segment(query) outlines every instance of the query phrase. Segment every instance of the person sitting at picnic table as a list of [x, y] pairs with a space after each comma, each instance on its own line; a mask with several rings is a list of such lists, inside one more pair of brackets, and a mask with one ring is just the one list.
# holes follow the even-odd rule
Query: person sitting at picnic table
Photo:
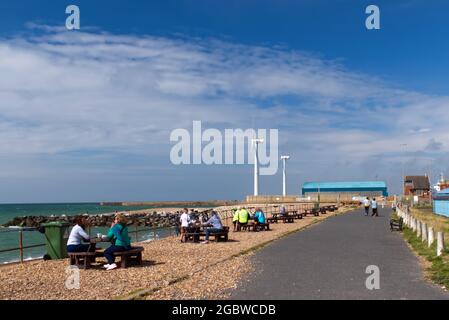
[[280, 211], [280, 216], [286, 216], [287, 214], [285, 206], [283, 206], [285, 205], [281, 206]]
[[90, 246], [89, 244], [82, 244], [83, 241], [90, 242], [90, 237], [85, 231], [86, 226], [88, 225], [87, 218], [82, 216], [77, 216], [79, 217], [75, 217], [74, 222], [76, 224], [71, 230], [67, 244], [67, 252], [71, 253], [84, 252], [92, 251], [96, 248]]
[[217, 212], [216, 211], [212, 211], [212, 215], [210, 219], [205, 223], [204, 222], [203, 226], [211, 226], [208, 228], [206, 228], [205, 233], [205, 241], [201, 242], [204, 244], [208, 244], [209, 242], [209, 238], [211, 233], [217, 233], [223, 231], [223, 226], [220, 218]]
[[265, 219], [265, 215], [262, 209], [258, 208], [254, 211], [256, 211], [254, 217], [256, 225], [263, 224], [265, 224], [266, 220]]
[[233, 221], [232, 219], [233, 225], [233, 231], [236, 232], [238, 228], [239, 215], [240, 207], [237, 208], [239, 209], [233, 209]]
[[111, 241], [112, 245], [104, 251], [104, 255], [108, 262], [104, 267], [108, 270], [112, 270], [117, 268], [117, 265], [115, 263], [115, 258], [114, 253], [126, 251], [131, 249], [131, 242], [128, 233], [128, 228], [126, 224], [126, 217], [122, 214], [117, 214], [114, 221], [109, 231], [107, 236]]
[[248, 223], [250, 217], [249, 213], [244, 206], [240, 211], [239, 209], [239, 223], [238, 230], [240, 230], [241, 226], [246, 226]]
[[183, 212], [180, 217], [181, 229], [181, 242], [185, 242], [185, 235], [188, 231], [189, 226], [190, 222], [190, 217], [188, 214], [188, 209], [186, 208], [184, 208]]
[[198, 218], [194, 210], [192, 208], [189, 214], [190, 222], [191, 225], [196, 223], [198, 219], [196, 218]]

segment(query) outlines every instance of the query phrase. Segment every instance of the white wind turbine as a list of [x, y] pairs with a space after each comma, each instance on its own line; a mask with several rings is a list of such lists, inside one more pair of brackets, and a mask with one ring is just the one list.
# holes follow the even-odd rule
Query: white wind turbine
[[286, 161], [289, 160], [290, 156], [281, 156], [281, 160], [283, 161], [283, 195], [285, 198], [286, 194]]
[[259, 163], [258, 156], [258, 144], [260, 143], [264, 143], [264, 139], [259, 139], [255, 138], [257, 139], [252, 139], [252, 143], [255, 145], [254, 162], [254, 196], [258, 196], [259, 192], [259, 168], [258, 161]]

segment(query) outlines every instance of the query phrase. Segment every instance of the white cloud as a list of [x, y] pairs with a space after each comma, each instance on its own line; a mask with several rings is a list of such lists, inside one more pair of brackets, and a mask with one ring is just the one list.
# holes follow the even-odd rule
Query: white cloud
[[[449, 97], [435, 97], [395, 88], [379, 79], [349, 71], [339, 64], [306, 54], [285, 49], [241, 45], [215, 40], [203, 40], [146, 36], [115, 35], [99, 31], [85, 32], [67, 32], [56, 28], [41, 26], [35, 35], [19, 36], [0, 40], [0, 153], [13, 157], [83, 151], [106, 151], [117, 150], [149, 156], [168, 157], [169, 133], [173, 128], [190, 127], [193, 120], [201, 120], [211, 126], [222, 128], [249, 127], [280, 128], [280, 144], [304, 159], [310, 159], [311, 168], [316, 157], [323, 157], [330, 166], [337, 157], [343, 164], [349, 159], [360, 164], [373, 156], [398, 152], [399, 144], [407, 140], [411, 151], [423, 150], [436, 133], [432, 128], [446, 125], [448, 120]], [[449, 138], [449, 134], [440, 129], [438, 141]], [[441, 143], [440, 152], [447, 152], [448, 144]]]

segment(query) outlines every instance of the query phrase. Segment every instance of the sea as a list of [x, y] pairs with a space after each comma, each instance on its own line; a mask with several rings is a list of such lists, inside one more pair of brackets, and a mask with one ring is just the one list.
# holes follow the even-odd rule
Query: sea
[[[156, 208], [151, 206], [103, 206], [99, 203], [59, 203], [57, 204], [0, 204], [0, 225], [4, 224], [15, 217], [26, 216], [61, 216], [63, 215], [70, 216], [82, 214], [98, 214], [113, 213], [117, 211], [127, 211], [149, 209]], [[9, 250], [20, 247], [19, 241], [20, 235], [18, 228], [0, 228], [0, 264], [2, 264], [20, 261], [20, 254], [19, 250]], [[150, 241], [170, 235], [171, 231], [170, 229], [149, 230], [144, 227], [139, 227], [137, 237], [133, 231], [136, 230], [133, 226], [130, 230], [130, 234], [132, 242]], [[22, 231], [23, 246], [30, 246], [34, 245], [45, 244], [45, 236], [37, 231]], [[47, 252], [45, 246], [40, 246], [33, 248], [25, 249], [23, 255], [23, 260], [30, 260], [40, 258]], [[95, 227], [90, 230], [92, 236], [98, 233], [107, 234], [108, 227]]]

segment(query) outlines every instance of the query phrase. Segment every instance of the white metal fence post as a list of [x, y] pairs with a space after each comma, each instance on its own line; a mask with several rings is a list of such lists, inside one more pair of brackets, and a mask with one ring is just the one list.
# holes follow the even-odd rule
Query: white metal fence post
[[434, 232], [433, 227], [429, 226], [428, 229], [428, 247], [429, 247], [433, 244], [434, 240]]
[[437, 256], [441, 256], [443, 252], [444, 248], [444, 233], [442, 232], [437, 232]]

